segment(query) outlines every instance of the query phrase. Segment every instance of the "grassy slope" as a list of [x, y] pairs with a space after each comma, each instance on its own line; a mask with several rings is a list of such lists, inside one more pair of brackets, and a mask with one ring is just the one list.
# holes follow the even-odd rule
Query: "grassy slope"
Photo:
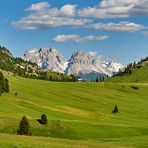
[[[90, 147], [94, 145], [94, 144], [99, 145], [98, 140], [102, 143], [107, 143], [102, 146], [107, 147], [109, 142], [109, 148], [113, 144], [118, 145], [138, 147], [148, 147], [148, 143], [146, 139], [148, 139], [148, 98], [147, 100], [148, 92], [148, 85], [145, 83], [139, 84], [140, 90], [134, 90], [130, 88], [130, 85], [134, 85], [136, 84], [124, 83], [120, 84], [106, 83], [63, 83], [51, 82], [36, 80], [26, 79], [18, 77], [9, 77], [11, 90], [9, 94], [3, 94], [0, 98], [0, 133], [8, 133], [15, 134], [21, 117], [26, 114], [30, 122], [32, 129], [33, 135], [40, 136], [49, 136], [49, 131], [51, 124], [54, 120], [60, 120], [63, 127], [63, 131], [60, 137], [67, 139], [82, 140], [79, 145], [83, 145], [83, 141], [90, 140], [95, 142], [89, 142]], [[3, 145], [19, 144], [19, 136], [12, 137], [4, 134], [0, 134], [0, 144]], [[44, 126], [39, 125], [36, 121], [37, 117], [38, 119], [42, 113], [46, 113], [48, 117], [49, 121], [48, 125]], [[118, 104], [120, 114], [111, 114], [114, 104]], [[49, 143], [46, 143], [45, 147], [49, 147], [47, 145], [53, 142], [53, 148], [55, 143], [53, 138], [53, 140], [49, 138]], [[65, 139], [65, 144], [61, 147], [68, 147], [69, 141]], [[31, 148], [31, 142], [39, 141], [34, 137], [29, 142]], [[22, 144], [28, 137], [22, 138]], [[76, 141], [72, 143], [73, 147], [78, 142]], [[19, 96], [14, 96], [15, 92], [17, 92]], [[59, 139], [59, 144], [63, 143]], [[98, 145], [93, 147], [99, 147]], [[15, 138], [15, 141], [12, 140]]]
[[20, 136], [4, 134], [0, 134], [0, 146], [4, 148], [16, 147], [17, 148], [100, 148], [98, 147], [103, 148], [126, 148], [122, 146], [118, 146], [113, 144], [108, 144], [95, 141], [84, 141], [76, 140], [78, 141], [72, 140], [68, 140], [52, 138], [40, 137], [30, 137], [32, 138], [25, 136]]
[[117, 82], [148, 82], [148, 65], [146, 65], [138, 69], [136, 68], [134, 68], [131, 75], [123, 76], [117, 76], [109, 79], [106, 81]]

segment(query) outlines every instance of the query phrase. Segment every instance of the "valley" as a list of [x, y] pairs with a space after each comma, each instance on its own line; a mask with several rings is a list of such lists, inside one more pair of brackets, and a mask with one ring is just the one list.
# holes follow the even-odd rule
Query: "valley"
[[[10, 87], [10, 92], [2, 94], [0, 98], [0, 140], [0, 144], [8, 147], [11, 145], [18, 147], [33, 147], [33, 145], [40, 144], [40, 147], [48, 147], [51, 143], [51, 147], [58, 147], [58, 144], [63, 144], [63, 147], [86, 147], [83, 144], [87, 143], [87, 147], [109, 147], [141, 147], [146, 147], [148, 144], [146, 139], [148, 138], [148, 122], [147, 117], [148, 111], [147, 107], [148, 103], [147, 97], [148, 93], [147, 91], [148, 87], [147, 83], [114, 83], [110, 82], [94, 83], [87, 82], [83, 83], [71, 82], [53, 82], [23, 78], [16, 76], [8, 76]], [[20, 120], [23, 115], [26, 115], [30, 123], [32, 133], [32, 137], [18, 136], [16, 134]], [[55, 129], [56, 135], [50, 135], [50, 130], [53, 122], [60, 122], [63, 130]], [[44, 112], [48, 118], [48, 124], [44, 126], [39, 124], [36, 120]], [[116, 103], [119, 109], [119, 113], [115, 114], [111, 113]], [[131, 85], [139, 87], [139, 90], [135, 90], [130, 87]], [[45, 143], [40, 142], [36, 139], [41, 139], [44, 139]], [[27, 139], [30, 139], [27, 146], [24, 144]], [[15, 92], [17, 92], [17, 96], [15, 96]]]
[[148, 20], [148, 0], [55, 0], [0, 0], [0, 105], [0, 148], [148, 148]]

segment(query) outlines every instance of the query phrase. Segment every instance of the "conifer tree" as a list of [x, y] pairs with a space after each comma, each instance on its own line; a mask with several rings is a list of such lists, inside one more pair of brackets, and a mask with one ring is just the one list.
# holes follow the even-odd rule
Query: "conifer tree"
[[0, 93], [3, 93], [4, 83], [4, 76], [2, 72], [0, 72]]
[[100, 83], [102, 81], [102, 77], [100, 75]]
[[96, 82], [99, 82], [98, 76], [96, 79]]
[[41, 123], [43, 124], [47, 124], [47, 118], [45, 114], [42, 114], [41, 117]]
[[5, 78], [5, 91], [8, 92], [9, 92], [9, 87], [8, 80], [9, 79]]
[[113, 109], [112, 113], [118, 113], [118, 107], [119, 106], [115, 105], [114, 110]]
[[18, 134], [23, 135], [31, 135], [31, 132], [29, 123], [26, 117], [27, 116], [23, 116], [21, 120], [19, 125], [19, 129], [17, 131]]

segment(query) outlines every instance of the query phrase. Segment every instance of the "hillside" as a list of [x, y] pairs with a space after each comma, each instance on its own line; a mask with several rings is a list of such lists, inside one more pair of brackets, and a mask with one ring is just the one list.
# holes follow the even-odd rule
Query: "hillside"
[[125, 70], [122, 71], [124, 72], [120, 72], [116, 75], [111, 78], [107, 79], [107, 81], [116, 82], [148, 82], [148, 58], [144, 58], [146, 59], [141, 59], [141, 61], [136, 64], [135, 61], [132, 65], [132, 63], [127, 66]]
[[[106, 83], [72, 83], [52, 82], [29, 79], [14, 76], [8, 78], [10, 83], [10, 93], [4, 94], [0, 97], [0, 133], [16, 134], [19, 122], [23, 115], [27, 116], [32, 128], [32, 144], [29, 139], [28, 147], [35, 145], [35, 141], [43, 147], [51, 143], [56, 147], [56, 145], [61, 143], [65, 147], [73, 147], [78, 142], [74, 140], [81, 140], [79, 147], [83, 147], [86, 141], [88, 141], [88, 147], [99, 147], [100, 144], [103, 147], [116, 147], [120, 146], [133, 147], [147, 147], [148, 145], [147, 138], [148, 140], [148, 122], [147, 118], [148, 110], [148, 98], [147, 100], [148, 93], [147, 91], [148, 87], [147, 83], [124, 83], [120, 84]], [[0, 134], [0, 144], [6, 147], [11, 146], [9, 145], [27, 147], [25, 141], [30, 138], [24, 137]], [[43, 112], [48, 116], [48, 125], [42, 126], [35, 120], [40, 117]], [[62, 131], [54, 127], [55, 134], [51, 136], [50, 131], [55, 122], [62, 126]], [[115, 104], [117, 104], [120, 112], [116, 114], [111, 114]], [[42, 137], [49, 137], [64, 138], [64, 140], [58, 139], [55, 145], [55, 139], [49, 138], [49, 143]], [[132, 85], [139, 87], [139, 90], [135, 90], [130, 87]], [[44, 139], [45, 143], [39, 143], [38, 139]], [[73, 145], [68, 146], [68, 142]], [[17, 97], [15, 94], [17, 91]], [[38, 138], [33, 136], [39, 136]], [[21, 141], [17, 140], [21, 138]]]
[[21, 58], [13, 57], [12, 53], [7, 49], [5, 47], [1, 47], [0, 45], [0, 69], [3, 70], [9, 71], [13, 73], [15, 74], [13, 75], [25, 76], [34, 75], [36, 71], [37, 69], [38, 71], [38, 68], [36, 64], [32, 62], [26, 61]]
[[9, 50], [4, 47], [1, 47], [0, 45], [0, 70], [6, 71], [10, 72], [7, 74], [13, 75], [17, 75], [22, 77], [38, 79], [46, 80], [51, 81], [65, 81], [63, 82], [72, 81], [77, 81], [77, 78], [75, 76], [71, 75], [66, 75], [61, 73], [48, 70], [46, 70], [39, 68], [37, 64], [33, 62], [25, 60], [19, 57], [13, 57], [13, 56]]

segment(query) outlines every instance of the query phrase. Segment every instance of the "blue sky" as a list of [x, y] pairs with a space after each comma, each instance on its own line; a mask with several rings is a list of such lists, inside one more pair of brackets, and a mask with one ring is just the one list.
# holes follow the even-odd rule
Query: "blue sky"
[[20, 2], [20, 0], [1, 0], [0, 3], [1, 8], [0, 11], [0, 45], [7, 47], [13, 54], [15, 56], [22, 56], [24, 53], [26, 51], [33, 48], [50, 47], [57, 48], [67, 59], [71, 57], [72, 52], [77, 50], [92, 51], [118, 61], [124, 64], [131, 62], [136, 61], [144, 57], [148, 56], [148, 0], [101, 0], [103, 1], [95, 0], [28, 0], [24, 0]]

